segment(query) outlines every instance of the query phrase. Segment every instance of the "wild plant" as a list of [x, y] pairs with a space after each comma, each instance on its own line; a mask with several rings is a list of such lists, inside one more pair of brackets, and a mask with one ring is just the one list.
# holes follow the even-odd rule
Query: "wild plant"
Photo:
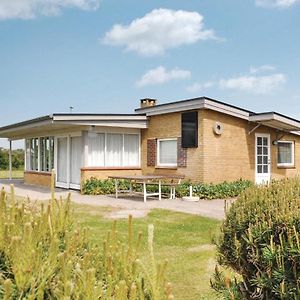
[[102, 246], [92, 245], [89, 236], [89, 230], [75, 224], [70, 195], [65, 199], [57, 199], [53, 191], [51, 200], [47, 203], [36, 204], [29, 200], [23, 201], [17, 201], [15, 195], [12, 187], [9, 195], [2, 189], [0, 193], [0, 299], [26, 299], [30, 300], [55, 299], [122, 300], [173, 299], [171, 288], [165, 277], [166, 263], [157, 264], [154, 258], [153, 249], [153, 227], [149, 226], [149, 259], [151, 268], [146, 268], [140, 259], [141, 237], [141, 232], [136, 238], [133, 233], [132, 217], [129, 216], [127, 241], [123, 242], [117, 231], [117, 224], [113, 223], [112, 229], [108, 232]]

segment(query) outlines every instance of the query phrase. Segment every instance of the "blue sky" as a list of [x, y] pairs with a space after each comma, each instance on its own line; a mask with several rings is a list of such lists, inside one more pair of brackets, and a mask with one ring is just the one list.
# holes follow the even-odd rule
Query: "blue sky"
[[[139, 99], [147, 97], [156, 98], [161, 103], [200, 96], [207, 96], [255, 111], [277, 111], [300, 119], [300, 17], [300, 0], [197, 0], [182, 1], [173, 0], [157, 1], [125, 0], [0, 0], [0, 126], [55, 112], [68, 112], [70, 105], [74, 106], [74, 112], [102, 112], [131, 113], [139, 104]], [[1, 140], [0, 146], [7, 146], [6, 141]]]

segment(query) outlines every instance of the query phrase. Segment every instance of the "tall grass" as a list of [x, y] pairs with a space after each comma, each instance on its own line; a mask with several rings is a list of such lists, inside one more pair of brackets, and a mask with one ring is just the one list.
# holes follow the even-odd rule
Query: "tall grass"
[[17, 202], [14, 195], [14, 190], [12, 186], [9, 195], [2, 189], [0, 193], [0, 299], [65, 299], [99, 299], [104, 300], [113, 299], [118, 300], [129, 299], [134, 300], [141, 299], [173, 299], [171, 287], [165, 278], [166, 263], [157, 264], [154, 257], [153, 248], [153, 226], [149, 226], [149, 234], [148, 241], [150, 268], [146, 268], [139, 258], [141, 239], [140, 232], [137, 237], [133, 235], [132, 216], [129, 217], [128, 226], [128, 236], [125, 242], [119, 237], [115, 222], [103, 242], [101, 247], [93, 246], [90, 242], [88, 229], [82, 228], [75, 224], [71, 207], [70, 195], [65, 199], [57, 199], [53, 191], [51, 201], [38, 205], [29, 201]]

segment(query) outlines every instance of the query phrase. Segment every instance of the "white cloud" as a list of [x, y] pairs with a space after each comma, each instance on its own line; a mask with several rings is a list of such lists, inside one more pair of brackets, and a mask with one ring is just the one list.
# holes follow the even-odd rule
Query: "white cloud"
[[199, 83], [194, 83], [191, 85], [187, 86], [186, 90], [191, 93], [195, 93], [200, 92], [206, 89], [210, 88], [214, 86], [214, 82], [208, 81], [209, 82]]
[[137, 87], [142, 87], [152, 85], [158, 85], [166, 83], [173, 80], [182, 80], [190, 78], [191, 74], [191, 72], [190, 71], [177, 68], [167, 71], [163, 66], [159, 66], [159, 67], [150, 70], [145, 73], [141, 78], [141, 79], [136, 82]]
[[196, 12], [192, 12], [181, 10], [164, 9], [160, 8], [152, 11], [141, 18], [134, 19], [129, 25], [115, 24], [111, 30], [106, 33], [103, 41], [106, 44], [117, 46], [124, 46], [129, 51], [135, 51], [141, 55], [148, 56], [161, 55], [168, 49], [195, 43], [202, 40], [218, 39], [213, 30], [204, 30], [203, 16]]
[[299, 3], [299, 0], [256, 0], [256, 2], [255, 2], [257, 6], [266, 7], [272, 7], [283, 8], [287, 8], [292, 6], [297, 3]]
[[265, 72], [275, 71], [276, 70], [275, 66], [269, 65], [261, 65], [263, 66], [254, 67], [250, 67], [250, 72], [251, 74], [255, 74]]
[[51, 16], [60, 14], [63, 8], [76, 8], [86, 10], [90, 10], [97, 9], [99, 6], [100, 0], [0, 0], [0, 20], [13, 19], [32, 19], [40, 15]]
[[220, 79], [219, 84], [220, 88], [224, 89], [239, 90], [237, 91], [250, 92], [256, 94], [266, 94], [271, 92], [276, 89], [282, 85], [286, 82], [286, 75], [279, 73], [275, 74], [264, 76], [246, 76], [236, 77], [228, 79]]

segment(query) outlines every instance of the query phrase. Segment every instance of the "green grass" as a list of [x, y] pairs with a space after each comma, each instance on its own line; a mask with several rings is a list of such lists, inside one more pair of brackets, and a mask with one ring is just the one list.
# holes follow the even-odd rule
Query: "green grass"
[[[164, 210], [153, 210], [147, 217], [139, 219], [134, 219], [134, 228], [135, 232], [142, 231], [143, 235], [143, 255], [142, 259], [147, 263], [146, 249], [147, 241], [147, 228], [148, 224], [154, 224], [155, 228], [155, 250], [156, 258], [161, 261], [167, 259], [169, 260], [168, 273], [168, 279], [172, 282], [175, 299], [183, 299], [187, 300], [202, 299], [218, 299], [211, 289], [209, 281], [215, 266], [215, 250], [211, 242], [213, 237], [218, 231], [220, 222], [216, 220], [187, 214], [172, 212]], [[112, 225], [112, 220], [106, 219], [102, 216], [109, 211], [109, 208], [87, 206], [83, 205], [75, 205], [75, 216], [77, 221], [83, 226], [90, 228], [91, 236], [93, 242], [101, 245], [105, 235]], [[117, 225], [118, 231], [125, 239], [127, 232], [127, 220], [118, 220]]]
[[[23, 178], [24, 174], [24, 171], [22, 170], [13, 170], [12, 173], [12, 177], [16, 179], [19, 178]], [[0, 179], [8, 179], [9, 177], [9, 170], [0, 170]]]

